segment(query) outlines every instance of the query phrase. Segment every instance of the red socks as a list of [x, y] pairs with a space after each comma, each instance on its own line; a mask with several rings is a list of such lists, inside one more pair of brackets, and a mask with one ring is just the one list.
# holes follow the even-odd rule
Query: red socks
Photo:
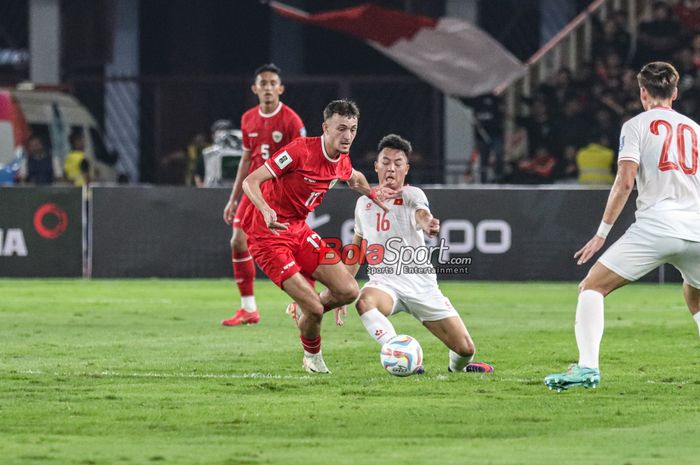
[[241, 296], [244, 297], [253, 295], [253, 285], [255, 277], [255, 266], [253, 260], [248, 251], [241, 253], [234, 251], [232, 253], [233, 270], [235, 282], [236, 282]]
[[300, 339], [303, 347], [306, 352], [313, 354], [319, 353], [321, 346], [321, 337], [319, 336], [315, 338], [311, 339], [306, 338], [301, 334]]

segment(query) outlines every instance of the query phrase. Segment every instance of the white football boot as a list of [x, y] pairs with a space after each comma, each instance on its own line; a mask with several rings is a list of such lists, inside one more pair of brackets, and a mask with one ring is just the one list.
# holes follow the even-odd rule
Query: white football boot
[[316, 354], [309, 354], [305, 352], [303, 359], [303, 367], [307, 372], [312, 373], [319, 373], [330, 374], [330, 371], [327, 367], [323, 359], [321, 352], [319, 352]]

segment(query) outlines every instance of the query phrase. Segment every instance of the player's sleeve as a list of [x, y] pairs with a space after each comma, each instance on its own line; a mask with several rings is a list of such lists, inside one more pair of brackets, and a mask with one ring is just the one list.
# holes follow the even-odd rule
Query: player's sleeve
[[402, 195], [405, 206], [410, 209], [411, 213], [410, 216], [412, 227], [417, 230], [421, 228], [416, 221], [416, 212], [419, 210], [424, 210], [430, 213], [429, 202], [424, 192], [418, 188], [410, 186], [411, 187], [405, 187], [402, 191]]
[[289, 140], [293, 140], [299, 137], [306, 137], [307, 133], [304, 125], [301, 119], [297, 114], [293, 114], [293, 116], [291, 119], [291, 123], [289, 129], [289, 135], [288, 133]]
[[242, 134], [242, 149], [245, 150], [250, 150], [250, 142], [249, 138], [248, 131], [245, 124], [244, 118], [242, 116], [240, 125]]
[[290, 143], [281, 149], [263, 164], [275, 178], [281, 177], [288, 172], [293, 171], [298, 167], [303, 147], [298, 144]]
[[362, 227], [360, 214], [361, 206], [364, 202], [363, 201], [364, 197], [359, 197], [356, 203], [354, 217], [355, 215], [355, 220], [354, 233], [359, 236], [363, 237]]
[[623, 161], [632, 161], [638, 164], [640, 163], [640, 145], [641, 135], [638, 122], [633, 119], [624, 123], [621, 130], [619, 151], [618, 152], [618, 162]]

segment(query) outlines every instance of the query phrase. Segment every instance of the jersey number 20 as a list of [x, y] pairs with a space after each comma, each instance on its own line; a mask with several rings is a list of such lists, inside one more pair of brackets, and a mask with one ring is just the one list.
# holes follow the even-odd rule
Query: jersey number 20
[[[698, 137], [694, 129], [690, 126], [683, 123], [679, 123], [676, 128], [676, 138], [678, 158], [678, 163], [669, 160], [669, 150], [673, 137], [673, 127], [668, 121], [662, 120], [654, 120], [651, 124], [650, 129], [653, 135], [660, 135], [659, 128], [662, 125], [666, 131], [660, 159], [658, 165], [660, 171], [680, 170], [689, 175], [696, 175], [698, 167]], [[690, 137], [691, 147], [690, 151], [691, 163], [689, 167], [686, 163], [686, 131]]]

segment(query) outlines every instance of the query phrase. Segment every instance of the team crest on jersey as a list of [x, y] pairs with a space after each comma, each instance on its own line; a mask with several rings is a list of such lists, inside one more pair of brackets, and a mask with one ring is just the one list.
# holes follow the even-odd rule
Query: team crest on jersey
[[275, 143], [280, 143], [283, 137], [283, 133], [279, 131], [273, 131], [272, 134], [272, 139], [273, 139]]
[[371, 209], [373, 204], [371, 203], [373, 202], [368, 202], [365, 208], [366, 210], [370, 210]]
[[292, 158], [288, 153], [287, 151], [284, 151], [274, 159], [275, 162], [279, 169], [283, 169], [287, 166], [292, 162]]

